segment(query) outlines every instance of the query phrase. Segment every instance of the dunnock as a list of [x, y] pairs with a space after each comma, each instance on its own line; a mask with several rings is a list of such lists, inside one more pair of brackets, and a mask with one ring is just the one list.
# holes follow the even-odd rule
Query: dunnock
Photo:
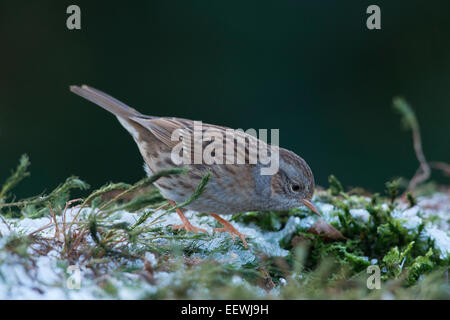
[[[269, 152], [276, 152], [280, 155], [278, 161], [279, 168], [276, 173], [269, 175], [261, 175], [261, 170], [264, 166], [261, 161], [253, 162], [248, 161], [244, 163], [218, 164], [194, 163], [185, 165], [189, 170], [188, 174], [174, 175], [160, 178], [155, 184], [165, 198], [169, 200], [172, 204], [182, 202], [189, 198], [198, 185], [204, 175], [209, 171], [211, 175], [205, 190], [198, 198], [186, 207], [195, 211], [208, 213], [220, 222], [224, 227], [214, 229], [220, 232], [229, 232], [234, 239], [237, 234], [247, 248], [247, 243], [244, 235], [237, 231], [232, 225], [216, 214], [231, 214], [249, 211], [272, 210], [279, 211], [305, 205], [317, 214], [320, 214], [311, 201], [315, 187], [313, 175], [309, 166], [301, 157], [288, 150], [274, 146], [269, 146]], [[148, 116], [142, 114], [114, 98], [96, 89], [84, 85], [70, 87], [71, 91], [113, 113], [134, 139], [145, 161], [145, 169], [149, 175], [163, 169], [171, 168], [180, 165], [173, 162], [172, 155], [173, 149], [179, 143], [171, 138], [176, 129], [191, 133], [194, 129], [194, 121], [180, 118]], [[244, 149], [244, 160], [250, 160], [248, 144], [257, 142], [264, 146], [265, 143], [250, 135], [240, 132], [230, 138], [225, 134], [228, 128], [214, 125], [202, 124], [202, 131], [209, 130], [225, 137], [225, 144], [230, 143], [237, 154], [238, 134], [247, 144]], [[181, 210], [176, 210], [183, 223], [173, 228], [183, 228], [191, 232], [206, 232], [206, 230], [193, 226], [186, 218]], [[195, 156], [195, 147], [191, 147], [193, 142], [185, 144], [193, 159]], [[203, 148], [206, 141], [201, 141]]]

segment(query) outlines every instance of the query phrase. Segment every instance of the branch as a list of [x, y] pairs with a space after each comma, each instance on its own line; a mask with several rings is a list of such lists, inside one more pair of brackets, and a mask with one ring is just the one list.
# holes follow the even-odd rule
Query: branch
[[420, 129], [417, 119], [414, 112], [406, 101], [402, 98], [394, 98], [393, 103], [394, 108], [400, 113], [402, 117], [402, 121], [405, 127], [412, 130], [413, 138], [413, 144], [416, 155], [420, 165], [413, 177], [408, 184], [407, 191], [413, 190], [419, 184], [427, 180], [430, 176], [431, 170], [429, 165], [423, 153]]

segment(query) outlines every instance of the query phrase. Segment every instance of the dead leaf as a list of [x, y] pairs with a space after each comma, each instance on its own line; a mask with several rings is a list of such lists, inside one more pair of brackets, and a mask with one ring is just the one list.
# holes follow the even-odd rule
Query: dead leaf
[[258, 282], [259, 286], [261, 287], [268, 292], [274, 288], [275, 286], [269, 273], [268, 272], [268, 271], [261, 267], [257, 268], [260, 272], [261, 277], [260, 278]]
[[134, 272], [139, 275], [146, 281], [150, 284], [154, 285], [156, 282], [154, 278], [154, 271], [152, 267], [150, 262], [146, 259], [144, 261], [144, 267], [142, 270], [138, 270]]
[[312, 233], [317, 235], [325, 241], [335, 241], [344, 240], [346, 239], [339, 230], [338, 230], [330, 224], [323, 220], [324, 219], [319, 218], [316, 222], [308, 231]]

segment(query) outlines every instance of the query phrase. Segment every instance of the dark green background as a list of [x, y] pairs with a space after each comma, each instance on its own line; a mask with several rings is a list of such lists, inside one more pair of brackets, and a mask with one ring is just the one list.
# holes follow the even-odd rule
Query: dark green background
[[[147, 114], [185, 117], [236, 128], [280, 128], [280, 145], [296, 152], [308, 161], [319, 185], [327, 185], [327, 176], [334, 172], [346, 186], [360, 186], [382, 192], [386, 180], [397, 176], [412, 177], [418, 165], [413, 151], [410, 133], [401, 129], [399, 116], [392, 109], [392, 97], [402, 94], [415, 109], [421, 124], [425, 154], [431, 160], [450, 161], [450, 1], [166, 1], [1, 1], [0, 7], [0, 181], [6, 178], [22, 153], [29, 153], [32, 163], [32, 177], [18, 188], [19, 195], [24, 196], [51, 189], [71, 174], [78, 175], [96, 187], [108, 181], [134, 182], [144, 175], [141, 157], [131, 138], [113, 116], [69, 92], [68, 85], [85, 83], [103, 90]], [[82, 31], [69, 31], [66, 27], [66, 6], [77, 3], [82, 9]], [[382, 30], [370, 31], [366, 28], [366, 7], [378, 3], [382, 12]]]

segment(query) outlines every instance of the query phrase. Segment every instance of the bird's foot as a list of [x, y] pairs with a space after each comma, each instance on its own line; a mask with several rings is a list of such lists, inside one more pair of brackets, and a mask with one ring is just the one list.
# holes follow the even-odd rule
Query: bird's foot
[[[178, 214], [183, 223], [178, 225], [174, 225], [171, 227], [175, 230], [181, 229], [185, 229], [187, 232], [191, 232], [195, 233], [202, 232], [208, 234], [208, 233], [205, 229], [193, 226], [189, 221], [184, 215], [181, 209], [177, 208], [176, 211]], [[169, 200], [169, 203], [172, 205], [176, 205], [175, 202]]]
[[187, 233], [188, 232], [198, 233], [201, 232], [208, 234], [208, 233], [205, 229], [193, 226], [190, 222], [171, 226], [174, 230], [183, 229], [185, 229]]
[[219, 232], [228, 232], [234, 241], [236, 237], [236, 235], [240, 238], [246, 248], [248, 248], [248, 244], [245, 238], [247, 236], [241, 233], [230, 223], [224, 219], [215, 214], [211, 214], [214, 218], [218, 220], [223, 226], [223, 228], [215, 228], [212, 230]]

